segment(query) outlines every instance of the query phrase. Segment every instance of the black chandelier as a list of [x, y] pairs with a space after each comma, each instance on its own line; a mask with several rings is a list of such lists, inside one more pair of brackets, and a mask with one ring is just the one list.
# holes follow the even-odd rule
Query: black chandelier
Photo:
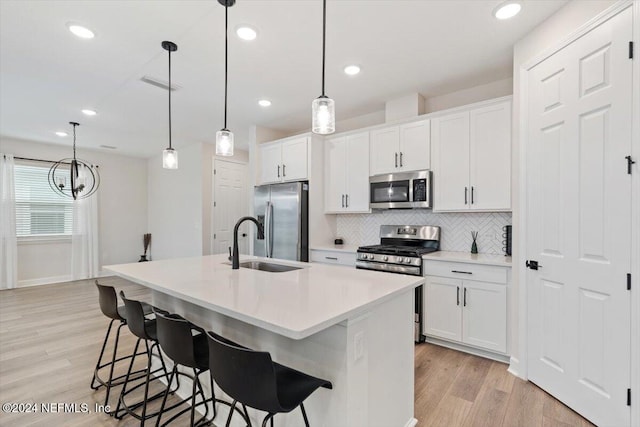
[[76, 122], [69, 122], [73, 127], [73, 158], [65, 158], [53, 164], [48, 173], [48, 181], [51, 188], [56, 192], [67, 197], [71, 197], [75, 200], [89, 197], [97, 191], [100, 183], [100, 178], [98, 170], [86, 162], [76, 158], [76, 128], [80, 124]]

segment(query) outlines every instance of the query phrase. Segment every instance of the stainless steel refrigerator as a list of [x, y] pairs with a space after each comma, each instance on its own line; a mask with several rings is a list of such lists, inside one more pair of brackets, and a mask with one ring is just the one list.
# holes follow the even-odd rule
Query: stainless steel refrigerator
[[265, 240], [257, 240], [254, 232], [254, 255], [282, 259], [302, 261], [308, 261], [308, 182], [293, 182], [292, 183], [274, 184], [255, 187], [254, 204], [254, 213], [259, 222], [264, 226]]

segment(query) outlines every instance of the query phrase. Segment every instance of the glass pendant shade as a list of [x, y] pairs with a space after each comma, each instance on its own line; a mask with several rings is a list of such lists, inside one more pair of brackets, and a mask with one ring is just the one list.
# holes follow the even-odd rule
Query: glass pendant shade
[[168, 148], [163, 151], [163, 168], [168, 169], [178, 169], [178, 155], [177, 151], [172, 148]]
[[216, 155], [225, 156], [233, 156], [234, 152], [234, 136], [232, 132], [226, 129], [222, 129], [216, 133]]
[[330, 98], [321, 96], [315, 99], [312, 104], [312, 132], [318, 134], [331, 134], [335, 132], [335, 102]]

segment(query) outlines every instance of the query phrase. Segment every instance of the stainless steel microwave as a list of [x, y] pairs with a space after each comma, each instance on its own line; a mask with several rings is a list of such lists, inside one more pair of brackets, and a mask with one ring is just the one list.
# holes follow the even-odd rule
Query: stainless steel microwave
[[428, 208], [432, 208], [431, 181], [431, 170], [402, 173], [397, 173], [371, 176], [369, 180], [370, 184], [370, 209], [397, 209]]

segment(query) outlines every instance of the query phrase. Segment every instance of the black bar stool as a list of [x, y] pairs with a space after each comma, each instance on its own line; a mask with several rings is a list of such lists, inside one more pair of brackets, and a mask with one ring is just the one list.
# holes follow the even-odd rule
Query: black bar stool
[[[151, 381], [169, 376], [161, 353], [158, 345], [156, 329], [156, 319], [148, 319], [145, 315], [143, 303], [139, 301], [127, 299], [123, 291], [120, 291], [120, 295], [125, 304], [127, 323], [130, 330], [138, 339], [135, 346], [134, 356], [130, 362], [114, 415], [118, 419], [122, 419], [127, 413], [141, 421], [141, 427], [149, 419], [158, 415], [161, 411], [147, 414], [147, 403], [165, 395], [165, 389], [149, 397], [149, 386]], [[128, 388], [131, 382], [135, 381], [131, 377], [131, 373], [135, 360], [135, 355], [146, 354], [147, 360], [146, 374], [144, 380], [135, 386]], [[124, 397], [144, 385], [144, 395], [143, 400], [133, 404], [127, 404]], [[161, 366], [155, 370], [151, 369], [153, 355], [159, 358]], [[145, 342], [146, 352], [136, 353], [141, 341]], [[170, 391], [171, 381], [166, 386], [167, 392], [175, 392], [179, 386], [179, 382], [175, 390]], [[136, 414], [135, 409], [142, 407], [142, 414]], [[160, 372], [163, 374], [152, 378], [150, 377]], [[154, 347], [158, 355], [153, 354]], [[160, 310], [152, 307], [156, 311]], [[152, 344], [149, 346], [150, 340]]]
[[[173, 360], [174, 364], [169, 382], [170, 385], [174, 378], [182, 375], [192, 379], [193, 384], [191, 397], [172, 406], [174, 407], [190, 401], [190, 406], [177, 413], [162, 425], [165, 426], [186, 412], [190, 410], [190, 426], [196, 426], [210, 424], [217, 414], [216, 403], [220, 403], [232, 406], [229, 402], [215, 398], [214, 384], [210, 375], [209, 377], [212, 397], [207, 400], [199, 378], [201, 374], [209, 370], [209, 354], [206, 335], [203, 329], [193, 324], [179, 315], [160, 312], [156, 312], [158, 339], [160, 346], [166, 355]], [[205, 415], [195, 422], [195, 407], [205, 404]], [[168, 393], [165, 394], [156, 424], [156, 426], [160, 425], [162, 413], [167, 411], [165, 407]], [[213, 410], [213, 417], [211, 421], [207, 419], [209, 411], [208, 402], [212, 402]], [[193, 370], [193, 375], [178, 370], [179, 365]], [[199, 394], [201, 401], [196, 403], [196, 399]], [[244, 418], [245, 414], [239, 413]]]
[[[106, 387], [106, 392], [104, 406], [108, 406], [111, 388], [124, 383], [125, 375], [113, 377], [114, 370], [116, 363], [127, 359], [134, 358], [134, 353], [129, 355], [117, 358], [117, 354], [121, 328], [127, 324], [126, 315], [124, 306], [119, 306], [115, 289], [112, 286], [100, 285], [96, 279], [95, 283], [99, 293], [99, 302], [102, 313], [107, 317], [111, 319], [102, 346], [94, 371], [90, 387], [95, 390], [101, 387]], [[102, 362], [105, 351], [113, 325], [116, 321], [120, 322], [116, 331], [113, 353], [110, 361], [104, 363]], [[109, 366], [109, 374], [108, 379], [102, 379], [99, 374], [100, 370]], [[150, 305], [144, 303], [143, 308], [146, 314], [152, 313], [152, 309]], [[140, 378], [140, 374], [144, 374], [144, 370], [133, 372], [135, 378]]]
[[230, 423], [233, 415], [233, 408], [239, 403], [268, 413], [263, 420], [262, 427], [266, 426], [269, 420], [273, 427], [273, 417], [278, 413], [287, 413], [299, 406], [303, 415], [305, 426], [309, 427], [308, 419], [304, 408], [303, 401], [320, 387], [332, 389], [332, 385], [329, 381], [314, 377], [272, 361], [270, 353], [252, 350], [231, 344], [224, 338], [210, 331], [207, 332], [209, 347], [209, 364], [212, 377], [222, 390], [234, 399], [227, 421], [227, 427]]

